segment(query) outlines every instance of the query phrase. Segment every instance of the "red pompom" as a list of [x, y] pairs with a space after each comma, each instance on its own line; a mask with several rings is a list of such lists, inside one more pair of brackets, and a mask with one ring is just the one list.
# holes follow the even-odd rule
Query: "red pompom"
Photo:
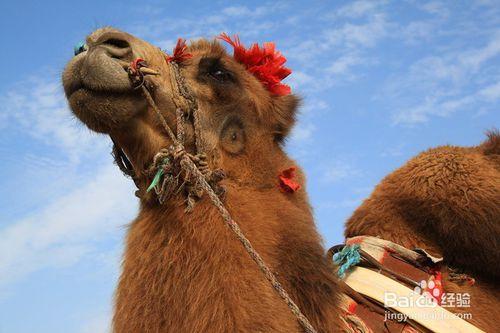
[[291, 70], [283, 66], [287, 59], [279, 52], [275, 48], [275, 44], [271, 42], [264, 43], [262, 47], [255, 43], [248, 50], [242, 43], [237, 35], [232, 38], [223, 32], [218, 38], [223, 40], [232, 46], [234, 51], [233, 56], [236, 61], [246, 66], [246, 69], [259, 79], [272, 94], [280, 96], [286, 95], [291, 93], [291, 88], [287, 85], [280, 82], [291, 74]]
[[185, 39], [179, 38], [175, 47], [173, 51], [173, 55], [171, 56], [167, 55], [166, 59], [168, 63], [169, 62], [173, 61], [177, 63], [180, 63], [192, 57], [192, 54], [185, 52], [187, 51], [187, 47]]
[[295, 176], [296, 167], [291, 167], [289, 168], [284, 170], [278, 175], [279, 181], [280, 189], [284, 192], [292, 193], [295, 192], [301, 188], [300, 184], [299, 184], [294, 180]]

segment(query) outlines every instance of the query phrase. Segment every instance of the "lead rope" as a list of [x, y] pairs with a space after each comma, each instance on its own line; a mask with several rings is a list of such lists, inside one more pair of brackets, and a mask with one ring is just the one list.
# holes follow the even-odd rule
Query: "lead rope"
[[[176, 153], [180, 158], [180, 167], [187, 173], [196, 178], [197, 183], [206, 192], [213, 204], [218, 210], [226, 225], [230, 228], [259, 268], [278, 294], [287, 305], [307, 333], [317, 333], [317, 332], [289, 295], [244, 234], [237, 223], [233, 220], [230, 214], [223, 204], [220, 199], [190, 156], [185, 151], [183, 142], [176, 137], [158, 108], [145, 84], [141, 85], [142, 91], [149, 105], [153, 109], [173, 143], [174, 149]], [[179, 72], [176, 64], [171, 64], [175, 71], [176, 83], [180, 93], [188, 102], [194, 111], [193, 115], [196, 140], [196, 146], [202, 148], [201, 138], [199, 130], [199, 120], [197, 117], [197, 107], [191, 103], [197, 104], [185, 89], [186, 88]], [[181, 119], [185, 120], [185, 116], [179, 106], [178, 102], [174, 98], [174, 102], [177, 106], [177, 120]], [[184, 125], [178, 122], [177, 127], [178, 134], [182, 134], [182, 141], [184, 136], [184, 129], [178, 129]]]

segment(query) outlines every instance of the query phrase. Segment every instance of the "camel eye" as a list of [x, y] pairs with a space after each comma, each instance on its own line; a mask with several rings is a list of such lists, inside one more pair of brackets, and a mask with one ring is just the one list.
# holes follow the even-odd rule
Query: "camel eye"
[[232, 78], [231, 73], [221, 69], [214, 69], [208, 73], [208, 76], [220, 82], [224, 82], [228, 81]]
[[230, 116], [225, 122], [222, 129], [220, 137], [220, 142], [223, 149], [227, 152], [234, 155], [242, 153], [245, 147], [246, 142], [246, 138], [245, 131], [243, 125], [241, 121], [238, 117]]
[[222, 63], [220, 58], [207, 57], [201, 59], [199, 63], [199, 71], [198, 78], [202, 81], [208, 83], [224, 83], [235, 82], [235, 78], [232, 72], [226, 69]]

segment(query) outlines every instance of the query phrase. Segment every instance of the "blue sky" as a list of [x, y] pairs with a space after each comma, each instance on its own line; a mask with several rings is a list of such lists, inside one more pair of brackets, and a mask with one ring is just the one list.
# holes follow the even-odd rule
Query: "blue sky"
[[131, 181], [123, 177], [112, 163], [109, 140], [84, 128], [71, 116], [63, 96], [59, 77], [66, 62], [71, 58], [74, 45], [94, 29], [106, 25], [116, 26], [169, 50], [177, 38], [213, 37], [221, 32], [238, 33], [245, 43], [274, 41], [289, 60], [288, 64], [294, 71], [287, 81], [304, 100], [299, 121], [286, 148], [308, 174], [308, 189], [318, 225], [327, 246], [341, 242], [344, 221], [384, 176], [418, 153], [430, 147], [444, 144], [474, 145], [483, 140], [485, 130], [500, 126], [500, 1], [409, 1], [303, 2], [143, 1], [125, 2], [88, 0], [71, 3], [67, 1], [36, 2], [12, 1], [4, 3], [0, 12], [2, 77], [0, 87], [0, 333], [58, 332], [107, 332], [111, 310], [112, 293], [117, 279], [125, 225], [135, 216], [137, 206]]

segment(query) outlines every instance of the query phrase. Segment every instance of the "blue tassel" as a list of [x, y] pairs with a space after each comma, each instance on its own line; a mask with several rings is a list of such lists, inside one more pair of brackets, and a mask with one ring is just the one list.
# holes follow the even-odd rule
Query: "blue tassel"
[[75, 56], [83, 52], [87, 49], [87, 45], [82, 41], [83, 42], [80, 42], [74, 46], [74, 54]]
[[358, 243], [353, 245], [346, 245], [341, 251], [336, 253], [333, 258], [335, 264], [340, 266], [337, 273], [340, 278], [344, 278], [346, 273], [351, 267], [356, 265], [361, 261], [361, 257], [359, 251], [360, 247]]

